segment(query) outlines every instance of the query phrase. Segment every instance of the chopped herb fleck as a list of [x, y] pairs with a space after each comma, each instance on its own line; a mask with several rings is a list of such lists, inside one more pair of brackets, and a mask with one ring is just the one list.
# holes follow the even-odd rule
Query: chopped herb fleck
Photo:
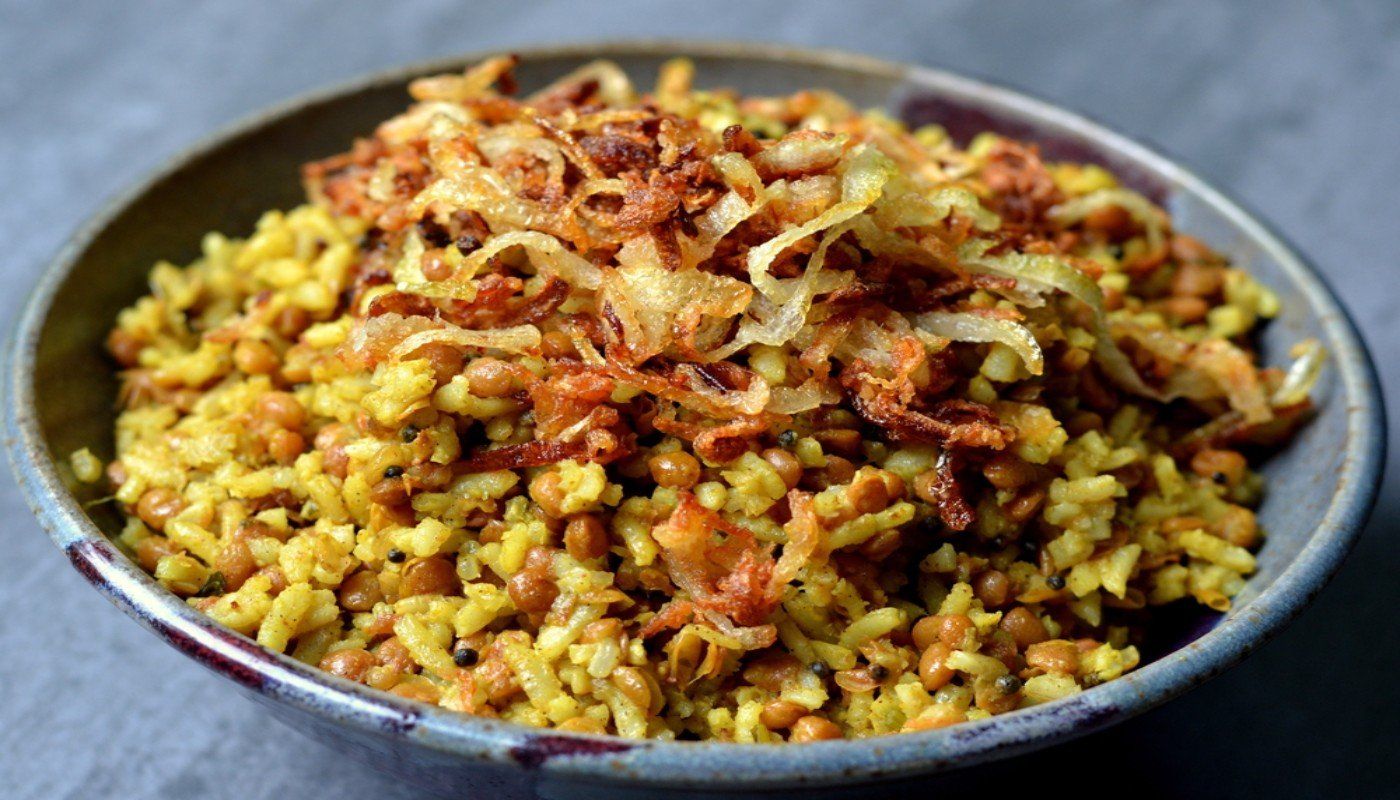
[[195, 595], [198, 597], [208, 597], [221, 595], [226, 592], [227, 586], [225, 576], [220, 571], [213, 571], [206, 579], [204, 583]]

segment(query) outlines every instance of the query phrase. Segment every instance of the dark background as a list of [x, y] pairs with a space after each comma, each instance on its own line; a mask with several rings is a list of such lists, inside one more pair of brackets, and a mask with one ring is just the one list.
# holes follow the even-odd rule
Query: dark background
[[[138, 2], [0, 0], [0, 310], [5, 326], [49, 255], [102, 201], [184, 146], [231, 120], [297, 93], [382, 67], [472, 50], [557, 41], [653, 35], [768, 40], [838, 47], [990, 77], [1080, 110], [1169, 152], [1275, 224], [1325, 271], [1366, 332], [1391, 396], [1400, 398], [1396, 264], [1400, 247], [1400, 4], [1391, 2], [1264, 3], [853, 2], [536, 2]], [[4, 554], [0, 570], [0, 795], [28, 798], [402, 798], [413, 792], [270, 721], [222, 680], [161, 645], [91, 591], [39, 531], [11, 482], [2, 482]], [[1089, 739], [977, 771], [978, 785], [988, 791], [1163, 797], [1380, 797], [1400, 795], [1400, 688], [1396, 608], [1400, 547], [1394, 536], [1400, 489], [1393, 475], [1364, 537], [1336, 581], [1289, 631], [1242, 666], [1170, 705]]]

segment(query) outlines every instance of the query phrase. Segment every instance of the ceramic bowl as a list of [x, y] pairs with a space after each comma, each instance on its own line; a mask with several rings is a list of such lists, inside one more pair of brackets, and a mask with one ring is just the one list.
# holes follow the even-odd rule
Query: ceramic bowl
[[1269, 533], [1256, 573], [1228, 615], [1174, 618], [1146, 665], [1126, 676], [1060, 701], [942, 730], [858, 741], [787, 745], [643, 742], [556, 733], [457, 714], [346, 682], [261, 647], [211, 622], [162, 589], [108, 541], [120, 523], [110, 504], [83, 506], [98, 490], [77, 485], [66, 465], [67, 454], [85, 445], [110, 458], [115, 381], [100, 345], [118, 310], [145, 292], [147, 270], [159, 258], [182, 263], [196, 255], [203, 232], [247, 233], [263, 209], [294, 206], [301, 198], [297, 165], [336, 152], [406, 105], [405, 83], [415, 76], [459, 69], [477, 55], [395, 70], [290, 102], [214, 136], [173, 161], [82, 227], [44, 272], [14, 331], [6, 373], [5, 438], [9, 456], [37, 517], [74, 566], [106, 596], [158, 636], [266, 705], [278, 718], [431, 790], [464, 796], [540, 794], [559, 797], [649, 797], [660, 791], [737, 796], [789, 789], [816, 796], [892, 780], [927, 782], [937, 773], [1042, 747], [1105, 727], [1164, 702], [1216, 675], [1268, 640], [1303, 609], [1336, 570], [1358, 534], [1375, 497], [1386, 437], [1377, 381], [1359, 334], [1317, 272], [1257, 220], [1179, 165], [1075, 114], [1003, 88], [949, 73], [840, 53], [746, 44], [678, 42], [630, 42], [524, 50], [518, 79], [527, 90], [595, 57], [611, 58], [647, 86], [664, 60], [682, 53], [695, 59], [701, 84], [781, 94], [808, 87], [829, 87], [864, 107], [881, 107], [914, 123], [939, 122], [960, 140], [987, 129], [1038, 142], [1047, 158], [1100, 162], [1172, 212], [1177, 226], [1220, 248], [1278, 292], [1284, 309], [1262, 334], [1266, 361], [1280, 364], [1292, 342], [1316, 336], [1332, 355], [1318, 392], [1318, 417], [1264, 468], [1270, 484], [1259, 518]]

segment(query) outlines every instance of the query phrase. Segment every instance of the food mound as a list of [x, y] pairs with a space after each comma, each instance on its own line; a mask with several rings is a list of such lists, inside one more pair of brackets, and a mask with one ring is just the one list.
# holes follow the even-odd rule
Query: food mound
[[[1322, 350], [1304, 341], [1290, 370], [1258, 367], [1250, 331], [1277, 311], [1276, 297], [1098, 166], [1043, 162], [1035, 147], [986, 133], [961, 148], [936, 126], [914, 130], [820, 90], [766, 98], [694, 89], [689, 62], [667, 64], [651, 94], [638, 95], [616, 65], [596, 62], [525, 98], [517, 98], [510, 58], [495, 58], [463, 73], [414, 81], [412, 106], [344, 154], [304, 167], [308, 205], [266, 214], [246, 241], [209, 234], [191, 266], [155, 265], [149, 295], [121, 313], [107, 345], [123, 369], [115, 459], [105, 469], [128, 523], [119, 540], [160, 583], [226, 627], [345, 679], [461, 712], [575, 732], [743, 742], [807, 741], [939, 728], [1069, 696], [1135, 668], [1157, 607], [1186, 600], [1223, 612], [1255, 567], [1261, 482], [1243, 455], [1285, 440], [1307, 416]], [[103, 465], [86, 449], [71, 462], [80, 479], [97, 481]]]

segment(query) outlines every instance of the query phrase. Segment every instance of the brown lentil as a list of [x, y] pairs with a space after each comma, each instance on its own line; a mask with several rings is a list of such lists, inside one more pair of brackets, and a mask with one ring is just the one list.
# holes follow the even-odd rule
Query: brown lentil
[[800, 717], [793, 725], [789, 741], [796, 742], [809, 742], [836, 739], [842, 737], [841, 729], [834, 723], [822, 717], [811, 715]]
[[974, 626], [970, 618], [963, 614], [949, 614], [941, 617], [939, 632], [939, 640], [951, 648], [960, 649], [964, 646], [969, 631], [973, 630]]
[[409, 500], [409, 489], [407, 483], [401, 478], [383, 478], [372, 484], [370, 496], [373, 502], [384, 506], [397, 506]]
[[139, 499], [135, 510], [137, 515], [147, 526], [156, 531], [163, 531], [167, 522], [185, 509], [185, 503], [178, 493], [171, 489], [162, 487], [148, 489]]
[[640, 670], [631, 666], [623, 666], [614, 670], [611, 677], [613, 684], [632, 702], [638, 707], [644, 710], [650, 709], [653, 700], [651, 688]]
[[289, 465], [306, 450], [306, 443], [304, 437], [295, 431], [284, 429], [277, 429], [268, 437], [268, 453], [278, 464]]
[[987, 462], [983, 469], [983, 474], [994, 487], [999, 490], [1016, 490], [1033, 480], [1035, 476], [1035, 469], [1029, 464], [1011, 453], [999, 453]]
[[999, 624], [999, 628], [1007, 633], [1019, 648], [1023, 650], [1033, 644], [1043, 641], [1048, 638], [1048, 633], [1044, 624], [1034, 612], [1023, 606], [1018, 606], [1005, 613]]
[[1080, 648], [1073, 642], [1061, 639], [1055, 639], [1032, 644], [1027, 648], [1025, 658], [1028, 665], [1048, 673], [1074, 674], [1079, 670], [1080, 656]]
[[421, 678], [406, 680], [396, 685], [388, 691], [394, 694], [410, 699], [427, 703], [436, 703], [441, 695], [441, 691], [432, 684]]
[[974, 593], [987, 609], [997, 609], [1006, 604], [1010, 597], [1011, 589], [1011, 580], [1005, 573], [998, 570], [988, 570], [977, 577], [974, 587]]
[[835, 455], [826, 455], [826, 465], [820, 470], [826, 486], [840, 485], [849, 483], [855, 473], [855, 468], [851, 460]]
[[938, 615], [931, 615], [920, 618], [911, 628], [911, 637], [915, 647], [921, 651], [936, 641], [939, 641], [943, 618]]
[[420, 595], [451, 595], [460, 590], [460, 583], [453, 564], [444, 558], [434, 556], [415, 560], [406, 566], [399, 587], [399, 598]]
[[790, 728], [802, 717], [807, 714], [807, 709], [792, 701], [777, 699], [766, 704], [760, 712], [760, 722], [770, 730], [781, 730]]
[[222, 575], [226, 588], [230, 590], [238, 590], [246, 580], [257, 571], [258, 566], [249, 546], [247, 538], [235, 535], [221, 550], [212, 566], [215, 571]]
[[926, 647], [921, 654], [918, 666], [918, 674], [923, 687], [929, 691], [935, 691], [948, 683], [954, 675], [954, 671], [946, 665], [946, 660], [952, 651], [949, 646], [941, 642], [934, 642]]
[[244, 374], [255, 375], [270, 374], [277, 371], [281, 367], [281, 362], [275, 350], [267, 343], [258, 339], [241, 339], [235, 344], [232, 355], [235, 367]]
[[500, 398], [511, 394], [514, 389], [514, 378], [509, 366], [495, 358], [478, 358], [466, 365], [464, 373], [468, 382], [468, 387], [473, 395], [485, 398]]
[[563, 331], [556, 330], [543, 334], [541, 344], [541, 354], [548, 359], [561, 359], [575, 356], [576, 352], [573, 342], [569, 335]]
[[694, 485], [699, 479], [701, 472], [700, 464], [696, 458], [688, 453], [678, 451], [652, 456], [647, 462], [649, 471], [653, 479], [658, 485], [670, 488], [687, 488]]
[[150, 536], [139, 541], [135, 547], [137, 558], [142, 567], [149, 572], [154, 572], [161, 558], [182, 552], [181, 548], [173, 542], [163, 536]]
[[1184, 296], [1167, 298], [1159, 302], [1160, 309], [1166, 314], [1183, 324], [1191, 324], [1199, 322], [1205, 319], [1210, 307], [1206, 301], [1199, 297]]
[[861, 457], [863, 441], [859, 430], [847, 428], [839, 428], [817, 431], [812, 435], [822, 446], [824, 452], [850, 458]]
[[306, 422], [306, 412], [294, 395], [284, 392], [270, 392], [260, 397], [256, 404], [256, 412], [259, 418], [287, 430], [299, 430]]
[[1250, 548], [1258, 544], [1260, 536], [1255, 512], [1241, 506], [1231, 505], [1226, 507], [1219, 517], [1206, 527], [1209, 532], [1239, 547]]
[[537, 613], [549, 610], [559, 592], [558, 587], [546, 576], [538, 572], [527, 569], [512, 576], [507, 582], [507, 589], [510, 597], [516, 608], [527, 613]]
[[385, 599], [380, 589], [378, 576], [374, 573], [367, 570], [357, 572], [346, 578], [339, 588], [339, 600], [342, 607], [354, 612], [363, 612], [372, 610], [375, 605]]
[[554, 471], [549, 471], [542, 474], [532, 481], [529, 488], [530, 496], [547, 516], [557, 519], [563, 518], [562, 505], [565, 493], [560, 484], [560, 475]]
[[1180, 265], [1172, 278], [1170, 287], [1173, 295], [1179, 297], [1208, 297], [1219, 293], [1223, 283], [1223, 272], [1219, 267], [1197, 263], [1188, 262]]
[[464, 357], [459, 349], [450, 345], [438, 343], [432, 343], [421, 348], [417, 351], [416, 356], [426, 360], [433, 369], [436, 381], [440, 384], [446, 383], [453, 377], [463, 371]]
[[794, 489], [802, 479], [803, 468], [797, 457], [787, 450], [780, 448], [768, 448], [761, 453], [762, 457], [779, 475], [788, 489]]
[[603, 734], [607, 732], [604, 725], [591, 717], [579, 716], [564, 721], [557, 726], [558, 730], [569, 732], [589, 734]]
[[862, 514], [872, 514], [883, 510], [889, 505], [889, 496], [883, 479], [877, 475], [869, 475], [853, 481], [847, 489], [847, 499], [856, 512]]
[[583, 515], [571, 518], [565, 529], [564, 538], [565, 547], [570, 556], [582, 561], [599, 558], [607, 554], [610, 541], [608, 534], [599, 520], [594, 515]]
[[327, 654], [319, 664], [320, 668], [337, 676], [355, 682], [363, 682], [367, 672], [379, 662], [376, 656], [363, 649], [352, 648], [340, 650]]

